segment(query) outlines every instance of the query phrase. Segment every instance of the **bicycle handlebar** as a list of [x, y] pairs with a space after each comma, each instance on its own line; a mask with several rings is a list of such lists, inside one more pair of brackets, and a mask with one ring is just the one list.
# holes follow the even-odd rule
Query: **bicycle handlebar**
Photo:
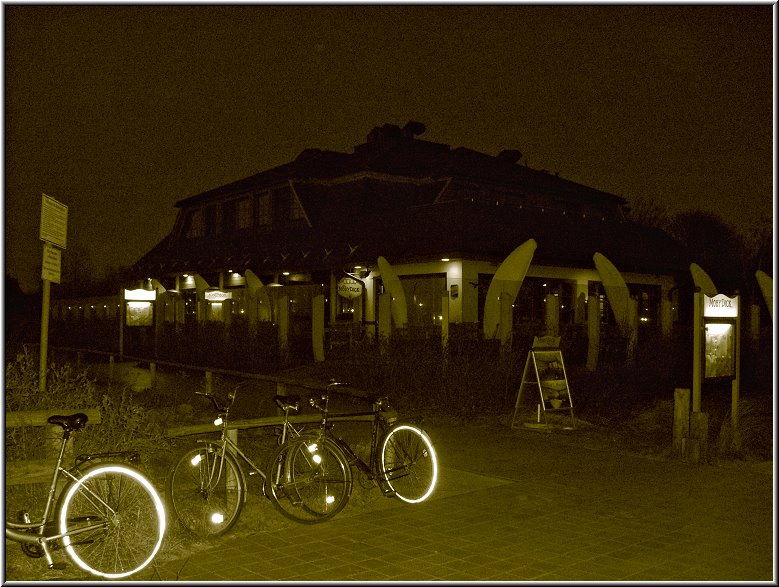
[[195, 391], [195, 395], [200, 395], [209, 398], [214, 406], [217, 412], [222, 413], [228, 413], [230, 408], [234, 402], [238, 390], [252, 382], [249, 380], [238, 383], [228, 394], [227, 398], [229, 401], [229, 404], [221, 405], [212, 393], [201, 391]]

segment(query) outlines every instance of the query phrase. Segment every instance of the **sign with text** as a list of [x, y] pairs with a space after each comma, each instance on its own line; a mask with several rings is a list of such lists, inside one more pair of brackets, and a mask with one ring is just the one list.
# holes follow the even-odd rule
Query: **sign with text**
[[704, 317], [730, 318], [734, 318], [738, 316], [738, 296], [730, 297], [724, 294], [721, 294], [711, 297], [704, 294], [703, 299], [703, 305]]
[[340, 296], [351, 299], [359, 297], [362, 293], [362, 286], [356, 279], [345, 277], [340, 279], [337, 285], [337, 291]]
[[68, 207], [43, 193], [42, 195], [41, 217], [40, 224], [40, 239], [62, 249], [66, 249], [67, 233], [67, 217]]
[[61, 250], [45, 241], [43, 249], [42, 269], [41, 278], [50, 282], [59, 283], [61, 282]]
[[232, 299], [234, 293], [230, 292], [226, 292], [218, 290], [210, 290], [205, 292], [205, 300], [213, 302], [220, 302], [225, 300]]

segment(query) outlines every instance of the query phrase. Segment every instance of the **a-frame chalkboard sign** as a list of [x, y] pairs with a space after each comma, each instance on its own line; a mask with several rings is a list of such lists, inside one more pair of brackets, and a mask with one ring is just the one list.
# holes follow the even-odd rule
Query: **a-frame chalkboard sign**
[[571, 420], [571, 428], [575, 427], [572, 398], [568, 382], [561, 350], [559, 346], [560, 337], [535, 337], [533, 345], [528, 355], [516, 401], [512, 424], [512, 428], [525, 423], [518, 422], [522, 393], [525, 388], [536, 391], [538, 399], [536, 425], [540, 427], [542, 415], [546, 430], [551, 431], [548, 418], [548, 413], [569, 413]]

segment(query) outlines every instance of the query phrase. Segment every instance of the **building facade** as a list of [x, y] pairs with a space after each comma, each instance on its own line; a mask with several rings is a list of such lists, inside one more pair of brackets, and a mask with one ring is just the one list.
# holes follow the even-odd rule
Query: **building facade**
[[488, 286], [498, 266], [519, 245], [531, 238], [538, 244], [514, 306], [513, 323], [548, 323], [549, 308], [553, 306], [558, 327], [585, 325], [594, 300], [602, 322], [614, 321], [592, 256], [599, 251], [620, 270], [638, 307], [640, 327], [669, 335], [678, 316], [678, 288], [687, 280], [689, 263], [680, 245], [661, 231], [633, 224], [626, 217], [627, 200], [524, 165], [520, 151], [508, 150], [492, 155], [420, 139], [425, 125], [411, 121], [402, 128], [388, 124], [373, 129], [351, 154], [308, 148], [289, 163], [179, 201], [177, 218], [170, 234], [138, 261], [132, 269], [140, 287], [159, 291], [157, 320], [171, 325], [208, 322], [257, 324], [285, 320], [309, 322], [318, 296], [324, 297], [324, 321], [328, 327], [358, 326], [371, 337], [380, 332], [385, 285], [376, 260], [386, 258], [404, 287], [409, 330], [438, 332], [444, 322], [479, 331]]

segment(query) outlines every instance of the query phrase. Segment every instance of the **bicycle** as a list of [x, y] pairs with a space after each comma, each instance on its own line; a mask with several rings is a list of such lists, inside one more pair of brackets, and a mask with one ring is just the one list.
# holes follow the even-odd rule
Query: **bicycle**
[[[372, 416], [371, 427], [370, 456], [367, 462], [360, 458], [346, 441], [334, 434], [333, 424], [328, 421], [330, 394], [338, 388], [353, 387], [347, 383], [331, 380], [323, 394], [309, 398], [310, 405], [321, 411], [322, 417], [318, 430], [301, 434], [299, 438], [279, 447], [272, 460], [279, 473], [267, 485], [274, 504], [284, 515], [303, 523], [321, 522], [334, 516], [345, 507], [351, 493], [353, 483], [350, 471], [352, 465], [374, 485], [378, 486], [385, 497], [394, 497], [408, 503], [418, 503], [427, 499], [434, 490], [438, 475], [438, 462], [436, 453], [428, 434], [413, 420], [388, 420], [383, 413], [391, 409], [386, 397], [351, 392], [344, 395], [367, 400], [372, 404], [371, 410], [338, 415], [339, 417]], [[349, 474], [343, 476], [344, 467]]]
[[[263, 479], [262, 492], [267, 497], [266, 487], [268, 476], [228, 435], [228, 424], [229, 414], [239, 389], [252, 381], [237, 384], [228, 394], [227, 401], [223, 406], [212, 393], [194, 392], [210, 399], [218, 414], [213, 424], [220, 427], [220, 439], [197, 439], [200, 446], [194, 447], [183, 454], [172, 468], [167, 485], [171, 505], [182, 527], [193, 534], [203, 537], [221, 536], [230, 530], [238, 520], [245, 504], [247, 493], [247, 479], [240, 462], [249, 467], [249, 476], [258, 475]], [[291, 438], [297, 438], [303, 428], [296, 428], [289, 420], [290, 413], [300, 410], [300, 396], [275, 396], [275, 403], [284, 414], [278, 441], [281, 446]], [[275, 467], [274, 475], [282, 474], [281, 468]]]
[[[28, 512], [20, 511], [18, 523], [6, 519], [6, 538], [20, 543], [24, 553], [33, 558], [46, 557], [49, 569], [63, 569], [65, 564], [53, 562], [52, 550], [63, 547], [72, 561], [82, 569], [96, 576], [111, 579], [122, 579], [141, 571], [152, 561], [160, 549], [166, 530], [166, 514], [162, 500], [149, 480], [134, 467], [141, 461], [138, 453], [133, 451], [111, 452], [79, 455], [70, 469], [63, 468], [62, 463], [71, 433], [83, 429], [89, 419], [86, 414], [77, 413], [70, 415], [52, 415], [47, 420], [49, 424], [62, 427], [63, 435], [41, 519], [33, 522]], [[54, 507], [55, 497], [58, 483], [63, 478], [67, 480]]]

